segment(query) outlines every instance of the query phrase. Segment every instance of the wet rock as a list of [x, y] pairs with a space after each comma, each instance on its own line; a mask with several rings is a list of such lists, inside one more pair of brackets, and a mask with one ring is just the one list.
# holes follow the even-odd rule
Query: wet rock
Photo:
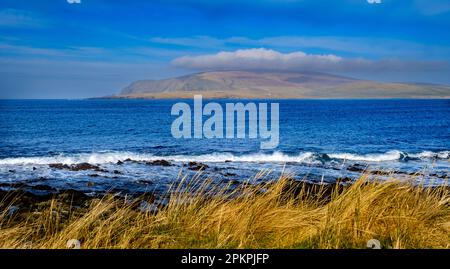
[[86, 185], [88, 186], [86, 187], [92, 187], [96, 184], [95, 183], [90, 181], [89, 182], [88, 181]]
[[20, 188], [24, 186], [24, 184], [19, 182], [20, 183], [6, 182], [2, 182], [1, 184], [0, 182], [0, 187], [15, 188]]
[[122, 164], [126, 162], [137, 163], [139, 163], [139, 161], [133, 160], [129, 158], [125, 159], [122, 163], [121, 161]]
[[49, 164], [50, 169], [51, 168], [63, 170], [65, 169], [66, 170], [70, 170], [71, 167], [69, 165], [58, 163], [52, 163], [54, 164]]
[[47, 185], [39, 184], [40, 185], [28, 186], [33, 190], [45, 191], [49, 191], [53, 192], [57, 190], [56, 189], [52, 187]]
[[171, 163], [167, 161], [162, 159], [163, 160], [157, 160], [149, 162], [146, 162], [146, 164], [151, 165], [168, 166], [171, 166]]
[[143, 184], [148, 185], [153, 184], [153, 181], [149, 180], [141, 179], [143, 180], [140, 180], [136, 181], [140, 184]]
[[447, 179], [448, 177], [447, 175], [441, 174], [431, 173], [433, 174], [429, 174], [429, 176], [443, 179]]
[[366, 166], [359, 164], [354, 164], [347, 167], [348, 172], [349, 171], [354, 172], [364, 172], [366, 170]]
[[55, 163], [53, 164], [49, 164], [50, 169], [51, 168], [63, 170], [78, 171], [90, 170], [94, 170], [100, 172], [105, 172], [105, 170], [101, 169], [99, 166], [87, 163], [74, 164], [69, 166], [70, 165], [59, 163]]
[[187, 165], [189, 170], [193, 170], [197, 171], [201, 169], [205, 169], [209, 168], [209, 166], [205, 164], [197, 162], [189, 162]]
[[9, 170], [10, 173], [15, 173], [15, 170]]
[[71, 166], [71, 170], [74, 171], [91, 170], [101, 171], [101, 168], [98, 166], [87, 163], [79, 163], [81, 164], [76, 164]]
[[99, 177], [99, 175], [97, 174], [90, 174], [89, 177]]
[[119, 160], [116, 164], [119, 165], [123, 165], [125, 163]]
[[47, 181], [48, 179], [44, 177], [41, 177], [37, 178], [33, 178], [24, 180], [17, 182], [6, 182], [0, 183], [0, 186], [8, 186], [6, 185], [13, 186], [23, 186], [27, 184], [40, 182]]
[[121, 174], [123, 173], [118, 170], [114, 170], [113, 173], [116, 174]]

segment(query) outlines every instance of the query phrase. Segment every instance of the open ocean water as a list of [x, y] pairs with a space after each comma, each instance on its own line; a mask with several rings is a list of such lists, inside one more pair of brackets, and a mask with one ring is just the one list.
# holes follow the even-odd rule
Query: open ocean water
[[[396, 177], [401, 178], [414, 173], [418, 181], [425, 181], [429, 184], [445, 184], [450, 173], [450, 100], [231, 100], [213, 100], [222, 104], [229, 102], [280, 102], [280, 142], [278, 148], [271, 150], [260, 150], [260, 141], [253, 139], [174, 139], [171, 134], [171, 123], [177, 117], [170, 114], [172, 105], [178, 101], [193, 102], [185, 100], [1, 100], [0, 105], [0, 188], [5, 189], [20, 187], [42, 193], [73, 188], [88, 193], [97, 193], [112, 189], [125, 192], [136, 192], [162, 190], [182, 175], [193, 176], [196, 166], [205, 165], [201, 176], [224, 182], [231, 181], [240, 181], [254, 177], [262, 168], [271, 171], [267, 178], [277, 178], [282, 172], [291, 174], [296, 178], [316, 182], [332, 182], [339, 178], [356, 179], [364, 169], [396, 173]], [[93, 165], [80, 169], [70, 169], [75, 165], [87, 163]], [[156, 160], [164, 160], [168, 162], [151, 163]], [[390, 176], [378, 175], [385, 178]]]

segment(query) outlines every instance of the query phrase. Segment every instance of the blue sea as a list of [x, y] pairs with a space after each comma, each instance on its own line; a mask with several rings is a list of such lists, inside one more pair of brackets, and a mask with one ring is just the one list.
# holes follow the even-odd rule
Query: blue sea
[[[387, 179], [393, 176], [407, 180], [413, 173], [415, 179], [432, 184], [445, 184], [450, 173], [450, 100], [232, 100], [213, 100], [222, 104], [229, 102], [279, 103], [280, 135], [279, 146], [272, 150], [260, 150], [260, 139], [177, 139], [172, 137], [171, 125], [176, 116], [170, 115], [172, 105], [178, 102], [193, 102], [184, 100], [1, 100], [0, 105], [0, 188], [4, 189], [20, 187], [43, 193], [71, 189], [75, 189], [88, 193], [98, 193], [110, 190], [125, 192], [136, 192], [162, 190], [181, 177], [198, 176], [224, 182], [252, 179], [260, 172], [261, 180], [275, 179], [285, 172], [296, 179], [314, 182], [333, 182], [338, 178], [357, 179], [364, 170], [389, 172], [385, 173], [374, 172], [373, 176]], [[92, 164], [94, 168], [75, 171], [65, 168], [82, 163]], [[166, 160], [165, 164], [151, 163], [156, 160]], [[195, 169], [203, 165], [200, 175]]]

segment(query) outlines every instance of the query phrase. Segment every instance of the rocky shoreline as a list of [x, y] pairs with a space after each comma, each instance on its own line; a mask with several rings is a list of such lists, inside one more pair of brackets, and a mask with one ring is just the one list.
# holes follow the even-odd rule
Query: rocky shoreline
[[[171, 191], [164, 193], [155, 193], [125, 194], [112, 191], [101, 194], [88, 194], [74, 189], [58, 190], [51, 194], [38, 194], [21, 189], [6, 191], [0, 189], [0, 221], [4, 238], [11, 238], [1, 246], [11, 248], [64, 248], [68, 239], [75, 238], [80, 241], [84, 248], [126, 247], [131, 248], [157, 248], [174, 247], [193, 248], [202, 246], [215, 247], [208, 242], [210, 233], [223, 232], [228, 236], [236, 227], [260, 227], [265, 224], [264, 233], [255, 233], [263, 236], [257, 243], [279, 242], [277, 240], [267, 241], [265, 234], [279, 233], [280, 238], [286, 238], [285, 233], [306, 232], [317, 234], [317, 228], [327, 224], [330, 220], [338, 225], [342, 224], [349, 225], [339, 238], [348, 240], [348, 234], [353, 234], [355, 220], [372, 220], [374, 215], [378, 217], [376, 224], [370, 222], [376, 234], [386, 233], [379, 236], [385, 246], [391, 246], [391, 231], [394, 236], [399, 229], [383, 230], [386, 220], [393, 219], [389, 226], [401, 225], [403, 232], [407, 228], [417, 226], [416, 219], [425, 216], [424, 224], [431, 225], [437, 222], [435, 228], [421, 231], [439, 231], [439, 239], [443, 236], [440, 230], [448, 230], [447, 226], [441, 226], [443, 213], [448, 220], [448, 195], [450, 191], [449, 186], [429, 187], [417, 186], [401, 181], [371, 181], [364, 176], [355, 181], [339, 180], [333, 183], [321, 184], [285, 178], [269, 182], [228, 182], [228, 189], [209, 181], [204, 185], [204, 180], [189, 182], [180, 181]], [[417, 203], [429, 207], [422, 212], [437, 212], [431, 217], [416, 211]], [[128, 234], [131, 229], [136, 238], [123, 238], [124, 246], [116, 239]], [[192, 235], [193, 229], [199, 229], [191, 238], [184, 241], [185, 235]], [[216, 227], [217, 223], [229, 225], [221, 230]], [[308, 243], [311, 248], [318, 247], [315, 240]], [[291, 247], [298, 247], [298, 241], [285, 245]], [[399, 217], [398, 207], [401, 206], [404, 213]], [[405, 214], [418, 214], [406, 219]], [[445, 238], [444, 243], [436, 242], [439, 247], [445, 246]], [[353, 247], [364, 246], [358, 241]], [[229, 212], [225, 217], [217, 212]], [[228, 247], [236, 247], [233, 240]], [[363, 237], [360, 241], [366, 242], [367, 238]], [[284, 214], [279, 217], [272, 214]], [[307, 235], [305, 240], [311, 240]]]
[[[67, 211], [74, 210], [87, 210], [93, 201], [102, 199], [108, 196], [122, 203], [128, 204], [132, 204], [132, 208], [141, 211], [157, 211], [159, 207], [164, 207], [170, 197], [169, 193], [144, 192], [136, 193], [124, 193], [113, 189], [103, 193], [98, 193], [90, 194], [74, 189], [56, 189], [43, 183], [35, 185], [19, 184], [6, 184], [0, 184], [0, 212], [6, 212], [24, 217], [42, 210], [49, 207], [53, 202], [57, 201], [60, 207]], [[306, 194], [311, 197], [320, 196], [323, 201], [329, 200], [333, 191], [342, 192], [349, 184], [350, 180], [346, 178], [337, 179], [336, 183], [326, 184], [312, 183], [304, 181], [298, 181], [291, 179], [286, 179], [287, 181], [282, 192], [287, 196], [293, 196], [298, 197]], [[259, 192], [263, 192], [275, 182], [260, 182], [250, 183], [231, 180], [226, 183], [222, 182], [216, 184], [211, 187], [226, 188], [230, 190], [254, 188]], [[54, 166], [63, 169], [81, 169], [85, 168], [94, 169], [98, 169], [97, 167], [84, 165], [72, 166], [62, 166], [58, 164]], [[186, 165], [193, 169], [203, 168], [207, 165], [191, 162]], [[162, 165], [168, 165], [164, 162], [155, 161], [155, 164]]]
[[[138, 210], [154, 210], [164, 205], [164, 199], [167, 199], [167, 193], [153, 190], [149, 191], [130, 191], [125, 188], [113, 188], [90, 192], [85, 190], [93, 190], [96, 185], [95, 178], [111, 174], [110, 179], [117, 178], [125, 173], [118, 170], [109, 170], [100, 165], [88, 163], [69, 164], [59, 163], [52, 163], [47, 166], [55, 170], [79, 172], [86, 172], [87, 179], [83, 189], [77, 189], [72, 186], [62, 187], [53, 186], [49, 178], [43, 177], [17, 182], [0, 182], [0, 210], [8, 209], [26, 214], [42, 207], [48, 207], [51, 202], [56, 200], [63, 204], [63, 208], [86, 208], [94, 199], [101, 199], [107, 195], [111, 195], [125, 203], [135, 203]], [[223, 178], [214, 182], [219, 186], [227, 186], [231, 189], [235, 189], [248, 186], [248, 182], [240, 178], [236, 172], [226, 170], [222, 171], [216, 167], [211, 167], [207, 164], [193, 161], [176, 164], [168, 160], [162, 159], [150, 161], [138, 161], [130, 159], [116, 161], [117, 169], [127, 164], [142, 164], [152, 166], [160, 166], [162, 169], [179, 166], [195, 173], [199, 171], [208, 171], [212, 174], [220, 174]], [[321, 182], [290, 179], [283, 192], [289, 195], [298, 196], [303, 194], [305, 190], [312, 196], [320, 196], [325, 201], [330, 199], [332, 191], [340, 192], [355, 182], [358, 178], [346, 177], [336, 177], [334, 182]], [[376, 176], [402, 176], [406, 177], [425, 176], [421, 173], [410, 173], [399, 171], [369, 170], [367, 165], [355, 163], [342, 168], [359, 175]], [[273, 181], [262, 180], [254, 182], [254, 187], [262, 190]], [[146, 179], [141, 179], [133, 184], [153, 185], [154, 181]], [[432, 174], [435, 178], [447, 179], [448, 175]], [[33, 166], [33, 171], [37, 169]], [[224, 162], [229, 164], [231, 161]]]
[[[104, 193], [90, 194], [74, 189], [64, 189], [58, 190], [44, 184], [31, 186], [23, 185], [7, 185], [11, 190], [4, 190], [5, 183], [0, 186], [0, 212], [6, 212], [24, 217], [49, 207], [56, 201], [65, 211], [78, 210], [86, 210], [94, 201], [103, 199], [106, 197], [111, 197], [115, 200], [125, 204], [132, 205], [131, 207], [139, 211], [156, 211], [160, 208], [165, 206], [170, 198], [170, 193], [164, 193], [146, 192], [136, 193], [123, 193], [112, 190]], [[318, 198], [321, 202], [326, 203], [331, 199], [333, 194], [340, 193], [352, 186], [354, 180], [347, 178], [339, 178], [333, 183], [324, 184], [290, 179], [284, 179], [286, 182], [283, 187], [281, 193], [287, 197], [294, 197], [299, 199], [310, 198]], [[229, 181], [227, 187], [230, 190], [252, 188], [262, 193], [276, 182], [260, 182], [253, 183], [234, 181]], [[450, 191], [450, 186], [434, 187], [432, 188], [444, 188]], [[37, 191], [48, 191], [39, 194]], [[200, 164], [190, 164], [194, 167]]]
[[[85, 196], [90, 197], [99, 195], [103, 195], [109, 192], [123, 193], [133, 196], [139, 196], [146, 192], [138, 191], [132, 193], [125, 188], [113, 188], [106, 190], [93, 192], [85, 191], [93, 188], [98, 183], [96, 178], [105, 178], [116, 179], [120, 176], [126, 176], [125, 172], [116, 169], [112, 170], [96, 164], [86, 163], [71, 164], [57, 163], [52, 163], [47, 166], [57, 171], [86, 172], [86, 181], [83, 190], [72, 186], [62, 187], [57, 187], [52, 185], [52, 179], [43, 176], [16, 182], [12, 181], [6, 181], [0, 182], [0, 192], [5, 193], [16, 191], [27, 193], [31, 196], [39, 197], [37, 200], [52, 196], [57, 196], [67, 192], [77, 193], [77, 197]], [[235, 187], [241, 185], [245, 180], [235, 171], [230, 171], [215, 167], [211, 167], [205, 163], [191, 161], [177, 164], [165, 159], [159, 159], [151, 161], [138, 161], [130, 159], [116, 161], [117, 169], [126, 164], [142, 164], [150, 166], [158, 166], [162, 169], [173, 167], [180, 167], [194, 173], [201, 171], [205, 171], [209, 173], [206, 177], [210, 178], [214, 178], [214, 174], [222, 176], [218, 183], [223, 184], [231, 183]], [[343, 176], [337, 177], [332, 181], [326, 181], [327, 185], [332, 186], [339, 182], [339, 184], [348, 184], [354, 182], [360, 175], [364, 175], [385, 177], [420, 177], [429, 176], [445, 180], [449, 178], [447, 174], [430, 173], [426, 175], [421, 172], [415, 172], [375, 170], [369, 170], [368, 166], [363, 164], [355, 163], [342, 168], [346, 171], [354, 173], [359, 176], [355, 177]], [[151, 180], [146, 179], [140, 179], [132, 184], [138, 184], [151, 185], [156, 183]], [[318, 181], [314, 181], [307, 180], [308, 184], [317, 185]], [[233, 161], [225, 161], [225, 163], [230, 163]], [[38, 168], [33, 167], [33, 171]], [[15, 173], [15, 171], [10, 171], [10, 173]]]

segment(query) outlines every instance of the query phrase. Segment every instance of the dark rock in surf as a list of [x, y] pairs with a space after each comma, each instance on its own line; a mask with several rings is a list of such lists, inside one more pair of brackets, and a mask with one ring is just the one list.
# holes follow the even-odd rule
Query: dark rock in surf
[[12, 188], [22, 188], [24, 185], [24, 183], [20, 183], [6, 182], [3, 183], [4, 182], [0, 183], [0, 189], [1, 187]]
[[92, 170], [100, 172], [105, 172], [105, 170], [101, 169], [99, 166], [90, 164], [88, 163], [83, 163], [70, 165], [59, 163], [55, 163], [53, 164], [49, 164], [50, 169], [51, 168], [63, 170], [77, 171]]
[[348, 172], [349, 171], [354, 172], [364, 172], [366, 169], [366, 167], [360, 164], [354, 164], [347, 167]]
[[162, 159], [163, 160], [158, 160], [147, 162], [146, 163], [146, 164], [151, 165], [165, 166], [169, 166], [173, 165], [171, 163], [167, 161]]
[[120, 163], [122, 164], [126, 162], [135, 163], [139, 163], [139, 161], [133, 160], [129, 158], [126, 159], [122, 162]]
[[44, 181], [48, 180], [48, 179], [44, 177], [40, 177], [35, 180], [37, 181]]
[[87, 163], [82, 163], [78, 164], [72, 165], [70, 170], [74, 171], [78, 171], [89, 170], [101, 171], [101, 168], [98, 166]]
[[140, 184], [149, 185], [153, 184], [153, 181], [149, 180], [141, 179], [143, 180], [140, 180], [136, 181]]
[[51, 168], [63, 170], [65, 169], [66, 170], [70, 170], [70, 166], [65, 164], [57, 163], [52, 163], [54, 164], [49, 164], [50, 169]]
[[50, 186], [41, 184], [39, 185], [29, 186], [32, 190], [47, 191], [56, 191], [56, 189]]
[[448, 177], [448, 176], [443, 174], [439, 174], [433, 173], [434, 174], [429, 174], [429, 176], [443, 179], [447, 179]]
[[197, 162], [189, 162], [187, 165], [189, 170], [194, 170], [196, 171], [201, 169], [205, 169], [209, 168], [209, 166], [205, 164]]
[[[36, 185], [34, 186], [26, 186], [30, 190], [20, 189], [12, 191], [4, 191], [0, 190], [0, 200], [5, 205], [13, 204], [24, 210], [28, 211], [54, 199], [56, 194], [58, 199], [72, 206], [81, 206], [88, 200], [92, 198], [81, 192], [76, 190], [70, 189], [64, 191], [57, 194], [53, 193], [56, 189], [50, 186], [44, 185]], [[46, 191], [48, 193], [36, 195], [32, 191], [33, 189], [36, 190]], [[0, 202], [0, 208], [2, 205]]]

